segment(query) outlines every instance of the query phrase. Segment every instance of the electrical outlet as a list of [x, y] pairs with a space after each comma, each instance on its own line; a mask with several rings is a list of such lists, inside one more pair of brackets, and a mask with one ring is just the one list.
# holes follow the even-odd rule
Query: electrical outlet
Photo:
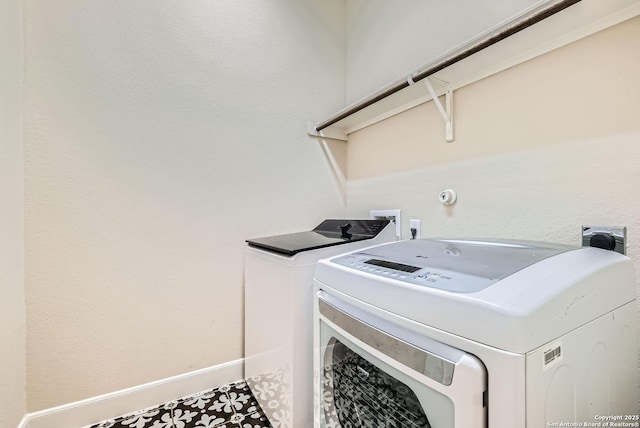
[[392, 221], [395, 225], [396, 231], [396, 235], [399, 241], [401, 238], [401, 210], [370, 210], [370, 219], [386, 219]]
[[624, 255], [626, 254], [627, 236], [627, 227], [596, 226], [582, 226], [582, 246], [593, 246], [614, 251]]
[[[410, 232], [411, 236], [410, 239], [420, 239], [421, 237], [421, 220], [417, 219], [410, 219]], [[415, 232], [414, 234], [414, 230], [415, 228]]]

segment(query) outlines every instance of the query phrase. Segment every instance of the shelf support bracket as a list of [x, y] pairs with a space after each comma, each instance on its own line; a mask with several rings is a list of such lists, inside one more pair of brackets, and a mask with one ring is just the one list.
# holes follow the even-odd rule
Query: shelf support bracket
[[450, 142], [454, 141], [453, 124], [452, 109], [453, 99], [453, 95], [452, 90], [447, 90], [444, 95], [445, 95], [445, 105], [444, 108], [438, 97], [434, 89], [429, 80], [429, 78], [424, 78], [425, 85], [437, 108], [445, 122], [446, 137], [446, 141]]
[[319, 139], [329, 139], [342, 141], [347, 143], [348, 139], [347, 134], [341, 129], [325, 129], [321, 131], [317, 131], [314, 124], [308, 124], [308, 136]]

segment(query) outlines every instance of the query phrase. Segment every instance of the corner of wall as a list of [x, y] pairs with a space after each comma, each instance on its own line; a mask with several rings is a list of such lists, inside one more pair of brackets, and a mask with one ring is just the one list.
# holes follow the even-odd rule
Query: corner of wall
[[23, 417], [26, 407], [26, 328], [24, 270], [24, 187], [23, 144], [23, 47], [22, 2], [18, 0], [0, 2], [0, 91], [3, 95], [0, 99], [0, 181], [0, 237], [0, 269], [3, 273], [0, 283], [0, 344], [3, 349], [3, 360], [0, 366], [0, 377], [3, 381], [0, 385], [0, 426], [7, 427], [16, 426]]

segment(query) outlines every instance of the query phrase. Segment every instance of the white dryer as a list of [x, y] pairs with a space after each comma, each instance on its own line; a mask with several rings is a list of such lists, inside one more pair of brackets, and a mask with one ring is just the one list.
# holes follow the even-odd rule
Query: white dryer
[[274, 427], [283, 428], [310, 427], [313, 422], [312, 406], [313, 386], [312, 375], [313, 273], [317, 260], [354, 250], [396, 240], [395, 227], [389, 220], [357, 220], [327, 219], [312, 230], [248, 240], [245, 256], [245, 378], [255, 397]]
[[631, 260], [617, 253], [589, 247], [574, 247], [552, 244], [509, 241], [426, 239], [386, 244], [319, 261], [314, 276], [316, 296], [314, 332], [315, 427], [540, 428], [554, 426], [604, 426], [604, 422], [615, 417], [638, 423], [638, 365], [635, 282]]

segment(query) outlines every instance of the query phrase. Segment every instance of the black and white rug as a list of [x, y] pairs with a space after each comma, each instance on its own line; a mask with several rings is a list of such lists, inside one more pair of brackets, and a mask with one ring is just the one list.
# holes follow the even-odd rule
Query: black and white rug
[[86, 428], [271, 428], [270, 424], [245, 381], [241, 381], [202, 392], [162, 404], [158, 406], [108, 420], [92, 425]]

